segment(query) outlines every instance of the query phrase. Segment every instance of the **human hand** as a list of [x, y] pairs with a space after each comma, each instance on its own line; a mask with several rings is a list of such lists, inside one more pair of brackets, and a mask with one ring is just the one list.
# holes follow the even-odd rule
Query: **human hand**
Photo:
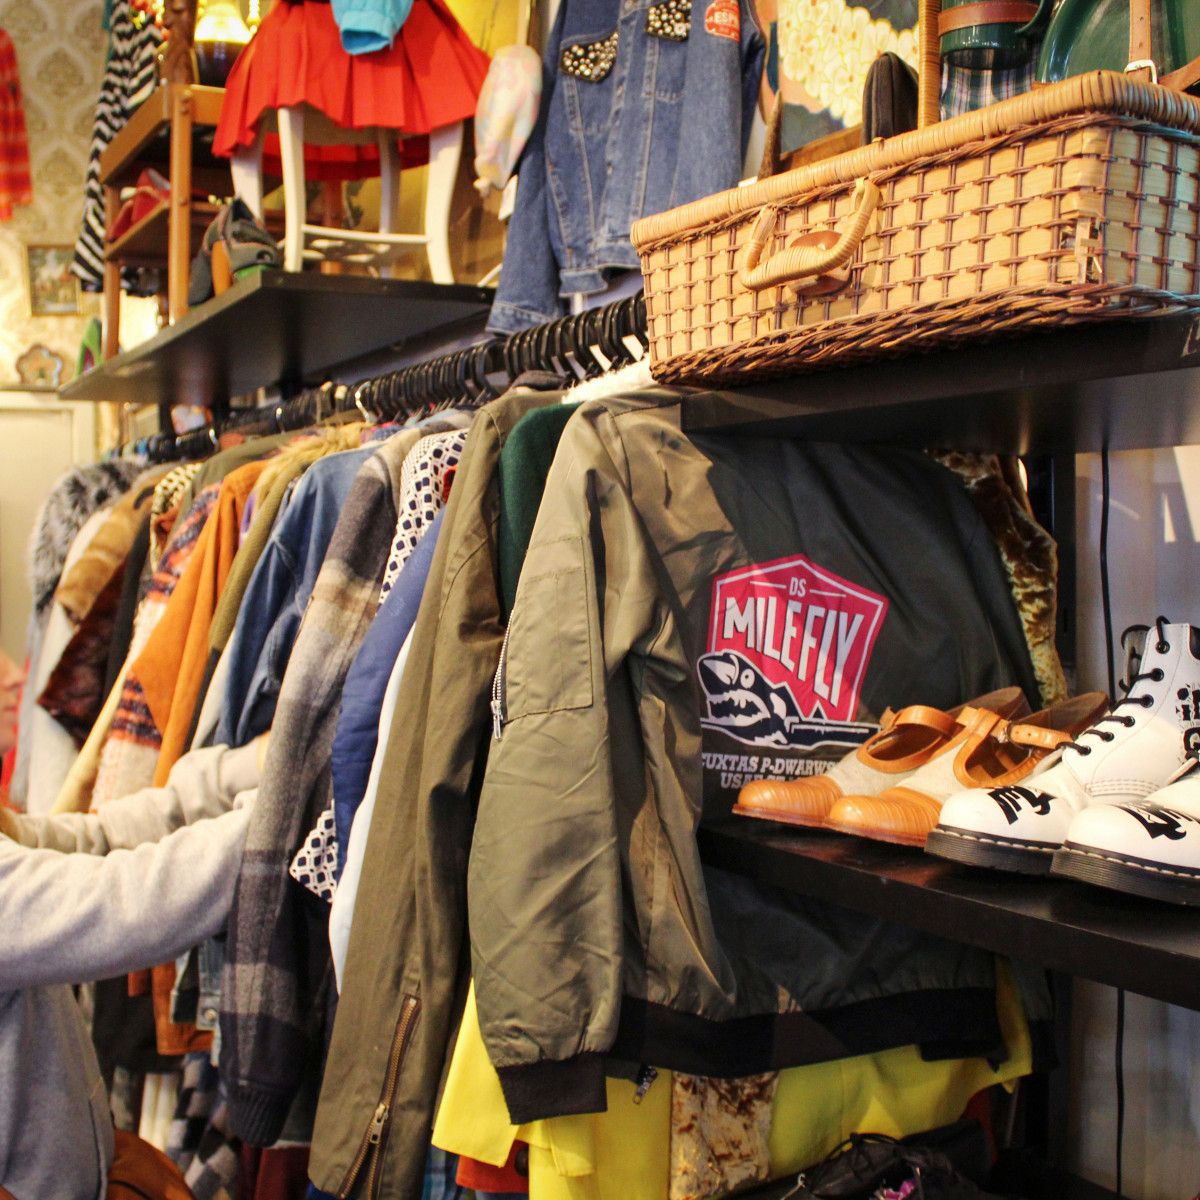
[[0, 834], [15, 841], [20, 841], [17, 817], [15, 812], [0, 801]]
[[255, 739], [256, 751], [256, 760], [260, 775], [264, 769], [266, 756], [270, 737], [270, 730], [269, 730]]

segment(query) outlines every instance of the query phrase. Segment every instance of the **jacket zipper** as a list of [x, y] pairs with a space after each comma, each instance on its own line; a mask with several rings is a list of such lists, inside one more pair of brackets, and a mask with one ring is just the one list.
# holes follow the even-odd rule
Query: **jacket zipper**
[[490, 706], [493, 720], [493, 735], [495, 740], [501, 740], [504, 725], [507, 720], [506, 685], [506, 674], [507, 654], [511, 629], [511, 623], [505, 633], [500, 652], [498, 666], [493, 681]]
[[374, 1196], [384, 1137], [391, 1113], [391, 1107], [399, 1080], [399, 1075], [420, 1008], [420, 1000], [411, 996], [405, 996], [390, 1050], [381, 1097], [349, 1169], [337, 1192], [337, 1200], [347, 1200], [353, 1190], [364, 1165], [370, 1159], [366, 1195], [369, 1200]]
[[634, 1104], [640, 1104], [657, 1078], [659, 1072], [652, 1066], [644, 1065], [639, 1068], [636, 1078], [636, 1089], [632, 1100]]

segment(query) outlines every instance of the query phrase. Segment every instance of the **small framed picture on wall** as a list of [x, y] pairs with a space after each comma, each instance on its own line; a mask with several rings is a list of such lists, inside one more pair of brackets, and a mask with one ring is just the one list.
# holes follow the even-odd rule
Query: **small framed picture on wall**
[[79, 282], [70, 270], [73, 259], [73, 246], [29, 244], [26, 248], [26, 271], [31, 315], [35, 317], [60, 315], [67, 316], [78, 315], [80, 310]]

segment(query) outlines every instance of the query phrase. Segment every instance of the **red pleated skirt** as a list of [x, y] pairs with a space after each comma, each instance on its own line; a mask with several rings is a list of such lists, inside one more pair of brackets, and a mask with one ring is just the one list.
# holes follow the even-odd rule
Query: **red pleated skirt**
[[[343, 49], [329, 3], [306, 0], [300, 4], [276, 3], [236, 61], [229, 76], [213, 147], [216, 154], [225, 157], [253, 143], [264, 111], [307, 103], [344, 128], [384, 127], [396, 130], [403, 143], [405, 167], [427, 160], [427, 133], [473, 116], [490, 58], [473, 44], [442, 0], [416, 0], [392, 47], [366, 55], [350, 55]], [[308, 144], [305, 148], [306, 179], [357, 179], [379, 174], [378, 151], [373, 145], [329, 146]], [[264, 147], [264, 171], [279, 175], [278, 137], [270, 135]]]

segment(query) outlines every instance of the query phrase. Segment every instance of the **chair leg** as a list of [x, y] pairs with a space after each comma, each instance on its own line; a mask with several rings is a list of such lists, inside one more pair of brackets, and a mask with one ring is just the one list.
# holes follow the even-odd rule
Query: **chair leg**
[[277, 110], [284, 192], [285, 224], [284, 269], [290, 271], [300, 271], [303, 266], [304, 234], [303, 228], [306, 217], [306, 196], [304, 162], [304, 111], [301, 107], [285, 108]]
[[[121, 264], [106, 257], [103, 270], [103, 299], [102, 358], [107, 359], [116, 355], [120, 350], [119, 335], [121, 288]], [[105, 184], [103, 191], [105, 202], [106, 230], [111, 229], [120, 205], [118, 188]], [[106, 250], [108, 245], [106, 236], [105, 242]]]
[[259, 219], [263, 219], [263, 172], [262, 167], [265, 127], [261, 122], [252, 146], [236, 151], [231, 160], [231, 171], [234, 195], [243, 201]]
[[[380, 164], [380, 209], [379, 232], [392, 233], [397, 231], [399, 214], [401, 167], [400, 154], [395, 131], [382, 128], [377, 133]], [[381, 269], [381, 276], [392, 278], [395, 270], [394, 262], [390, 260]]]
[[169, 152], [170, 174], [170, 205], [168, 217], [168, 248], [167, 271], [170, 322], [175, 322], [186, 314], [190, 266], [192, 145], [193, 113], [191, 88], [172, 83], [171, 88], [171, 118]]
[[449, 230], [451, 205], [462, 146], [463, 124], [459, 123], [431, 131], [427, 188], [425, 202], [425, 234], [432, 278], [436, 283], [454, 283], [454, 276], [450, 257]]

